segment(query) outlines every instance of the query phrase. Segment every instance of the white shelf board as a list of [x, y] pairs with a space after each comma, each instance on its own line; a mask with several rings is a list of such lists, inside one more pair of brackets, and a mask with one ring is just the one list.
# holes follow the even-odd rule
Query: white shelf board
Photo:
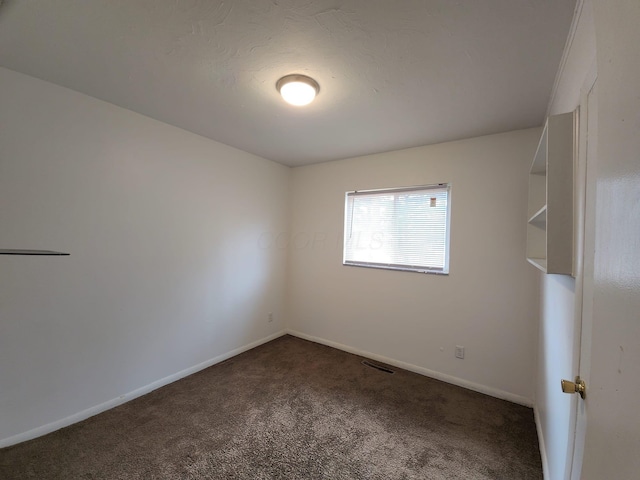
[[539, 209], [534, 215], [533, 214], [527, 223], [532, 224], [542, 226], [546, 225], [547, 213], [547, 205], [545, 205]]
[[530, 263], [545, 273], [547, 272], [547, 260], [544, 258], [532, 258], [528, 257], [527, 259], [529, 263]]
[[66, 256], [71, 255], [68, 253], [55, 251], [45, 250], [19, 249], [0, 249], [0, 255], [32, 255], [45, 256]]
[[547, 137], [548, 133], [547, 126], [545, 126], [543, 133], [539, 142], [538, 147], [535, 154], [533, 162], [530, 169], [530, 173], [535, 174], [546, 174], [547, 166]]

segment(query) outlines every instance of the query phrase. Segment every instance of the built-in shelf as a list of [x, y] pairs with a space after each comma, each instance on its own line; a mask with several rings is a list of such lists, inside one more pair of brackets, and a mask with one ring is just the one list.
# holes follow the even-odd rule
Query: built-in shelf
[[547, 207], [548, 206], [544, 205], [535, 213], [531, 216], [528, 222], [530, 224], [534, 224], [542, 226], [546, 224], [546, 217]]
[[49, 256], [66, 256], [71, 255], [68, 253], [55, 251], [45, 250], [39, 250], [17, 249], [0, 249], [0, 255], [12, 255]]
[[577, 111], [564, 114], [550, 116], [546, 122], [530, 169], [529, 184], [527, 239], [527, 259], [535, 267], [546, 273], [573, 275], [573, 180], [575, 145], [577, 126]]
[[545, 125], [543, 133], [539, 141], [538, 147], [536, 151], [532, 165], [530, 169], [530, 174], [546, 175], [547, 166], [547, 151], [548, 131]]
[[533, 265], [542, 271], [546, 273], [547, 273], [547, 263], [546, 259], [538, 258], [528, 258], [527, 260]]

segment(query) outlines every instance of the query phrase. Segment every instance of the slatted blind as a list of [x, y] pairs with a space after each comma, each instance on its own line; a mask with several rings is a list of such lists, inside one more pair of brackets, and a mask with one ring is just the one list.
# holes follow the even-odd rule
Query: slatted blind
[[352, 265], [436, 273], [448, 273], [450, 184], [438, 185], [384, 190], [350, 192], [346, 194], [344, 251], [343, 264]]

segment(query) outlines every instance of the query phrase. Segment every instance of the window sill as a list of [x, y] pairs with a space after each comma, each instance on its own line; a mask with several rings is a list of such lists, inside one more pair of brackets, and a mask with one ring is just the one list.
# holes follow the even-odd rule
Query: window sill
[[428, 274], [448, 276], [450, 272], [442, 270], [428, 269], [424, 267], [416, 267], [396, 265], [385, 264], [381, 264], [358, 262], [343, 262], [343, 266], [361, 267], [379, 269], [386, 270], [401, 271]]

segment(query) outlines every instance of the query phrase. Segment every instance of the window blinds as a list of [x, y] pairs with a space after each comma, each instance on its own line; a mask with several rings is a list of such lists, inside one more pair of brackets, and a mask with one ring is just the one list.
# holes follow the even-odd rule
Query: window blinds
[[346, 194], [344, 248], [343, 264], [426, 272], [448, 273], [448, 255], [450, 187], [447, 183], [438, 185], [384, 190], [350, 192]]

